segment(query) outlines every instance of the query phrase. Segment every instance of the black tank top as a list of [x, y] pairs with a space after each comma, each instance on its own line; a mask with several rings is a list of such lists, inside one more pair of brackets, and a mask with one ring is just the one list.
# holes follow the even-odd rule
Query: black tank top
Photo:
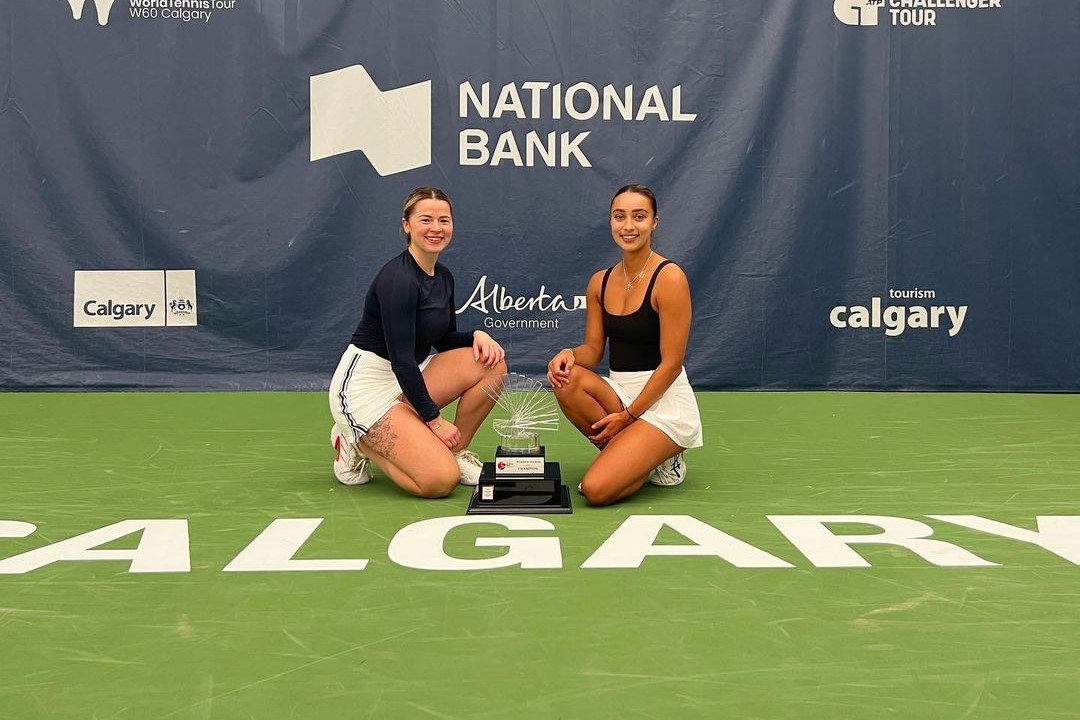
[[640, 307], [632, 313], [621, 315], [609, 313], [605, 306], [606, 285], [614, 267], [608, 269], [603, 277], [600, 297], [605, 334], [609, 340], [609, 366], [611, 371], [622, 372], [655, 370], [661, 362], [660, 341], [660, 324], [658, 312], [651, 305], [651, 294], [657, 278], [663, 267], [673, 261], [665, 260], [658, 265], [651, 278]]

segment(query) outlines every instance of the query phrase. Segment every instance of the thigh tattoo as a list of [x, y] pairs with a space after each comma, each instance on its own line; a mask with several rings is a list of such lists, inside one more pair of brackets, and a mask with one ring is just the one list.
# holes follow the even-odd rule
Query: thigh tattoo
[[361, 442], [369, 447], [377, 453], [389, 460], [395, 460], [398, 435], [393, 428], [388, 414], [375, 423], [363, 437]]

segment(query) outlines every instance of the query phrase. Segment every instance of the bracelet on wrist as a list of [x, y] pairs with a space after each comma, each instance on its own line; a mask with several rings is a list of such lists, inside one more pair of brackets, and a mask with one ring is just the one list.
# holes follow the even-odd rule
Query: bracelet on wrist
[[429, 428], [433, 430], [437, 430], [442, 424], [442, 420], [441, 416], [440, 416], [427, 423]]
[[635, 416], [630, 410], [629, 406], [625, 407], [625, 411], [631, 419], [632, 421], [636, 421], [638, 418], [638, 416]]

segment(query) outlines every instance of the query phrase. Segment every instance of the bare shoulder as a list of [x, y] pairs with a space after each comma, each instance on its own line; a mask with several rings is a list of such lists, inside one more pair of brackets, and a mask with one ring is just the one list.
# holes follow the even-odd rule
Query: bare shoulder
[[608, 269], [606, 267], [595, 272], [590, 279], [587, 288], [588, 294], [599, 295], [600, 290], [604, 276]]
[[670, 262], [661, 269], [657, 277], [655, 290], [665, 295], [676, 294], [689, 294], [689, 283], [685, 273], [681, 267], [672, 261]]

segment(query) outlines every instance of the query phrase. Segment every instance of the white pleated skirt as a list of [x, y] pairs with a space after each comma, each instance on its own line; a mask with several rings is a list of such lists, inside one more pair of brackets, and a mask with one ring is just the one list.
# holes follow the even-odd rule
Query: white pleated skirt
[[[677, 378], [656, 403], [638, 418], [658, 428], [674, 442], [684, 449], [702, 447], [702, 428], [699, 410], [684, 367]], [[613, 371], [604, 379], [615, 391], [626, 408], [637, 398], [654, 371], [618, 372]]]

